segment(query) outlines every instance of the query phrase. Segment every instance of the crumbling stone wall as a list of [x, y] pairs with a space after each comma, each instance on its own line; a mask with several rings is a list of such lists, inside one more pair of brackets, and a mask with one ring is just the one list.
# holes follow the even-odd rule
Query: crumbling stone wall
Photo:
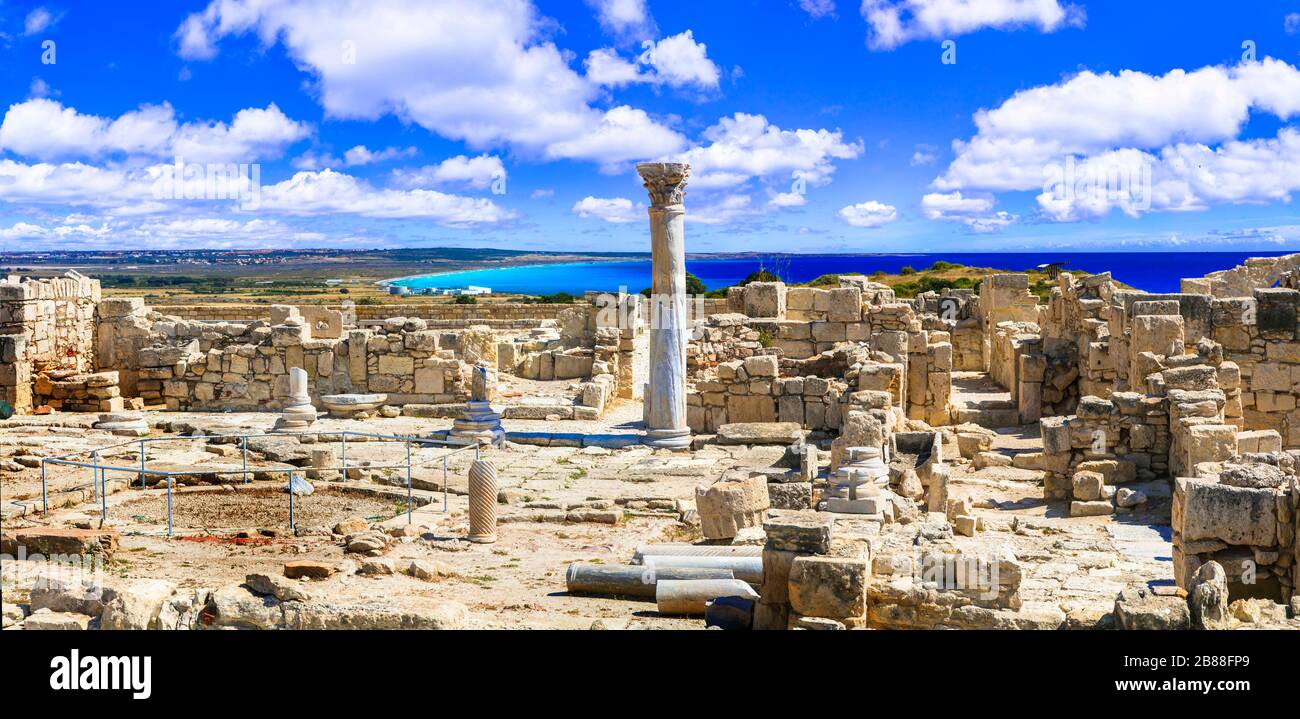
[[209, 341], [206, 351], [200, 339], [184, 339], [143, 348], [139, 353], [140, 373], [137, 388], [145, 402], [164, 401], [170, 410], [205, 410], [277, 408], [289, 394], [288, 369], [301, 366], [307, 373], [311, 395], [346, 393], [386, 393], [390, 404], [425, 403], [433, 404], [462, 403], [468, 399], [471, 365], [458, 359], [455, 350], [440, 348], [440, 332], [428, 329], [419, 318], [390, 318], [382, 329], [352, 329], [345, 338], [313, 339], [310, 327], [297, 317], [281, 325], [253, 325], [237, 335], [242, 341]]
[[1250, 297], [1255, 289], [1272, 287], [1286, 274], [1300, 268], [1300, 252], [1277, 257], [1248, 258], [1243, 264], [1230, 269], [1212, 272], [1201, 278], [1186, 278], [1181, 280], [1180, 288], [1183, 293], [1210, 295], [1217, 298], [1242, 297]]
[[1040, 320], [1040, 310], [1036, 297], [1029, 292], [1028, 274], [999, 274], [985, 275], [980, 284], [980, 304], [983, 336], [982, 345], [983, 364], [992, 378], [1008, 390], [1014, 378], [1014, 367], [1005, 364], [1006, 357], [999, 357], [994, 354], [994, 340], [999, 325], [1004, 322], [1011, 322], [1038, 325]]
[[983, 325], [980, 298], [972, 289], [949, 289], [936, 293], [924, 293], [915, 298], [916, 309], [921, 318], [924, 329], [948, 332], [952, 346], [954, 371], [985, 371], [983, 352]]
[[776, 354], [758, 354], [743, 360], [733, 360], [719, 364], [706, 379], [698, 380], [687, 395], [688, 423], [694, 432], [713, 433], [723, 424], [753, 422], [794, 422], [807, 429], [838, 432], [846, 412], [852, 409], [888, 409], [893, 398], [886, 392], [855, 391], [850, 383], [843, 378], [797, 375], [799, 363], [783, 363]]
[[1179, 478], [1175, 485], [1172, 515], [1174, 569], [1177, 586], [1190, 590], [1195, 574], [1202, 564], [1211, 561], [1219, 562], [1227, 575], [1229, 599], [1260, 598], [1287, 603], [1296, 593], [1300, 577], [1300, 483], [1295, 475], [1295, 456], [1279, 452], [1261, 456], [1259, 462], [1226, 465], [1219, 476], [1204, 478]]
[[1044, 471], [1044, 498], [1050, 501], [1071, 501], [1071, 515], [1110, 514], [1118, 507], [1133, 507], [1141, 502], [1120, 502], [1119, 491], [1124, 484], [1168, 478], [1171, 441], [1168, 398], [1149, 397], [1135, 393], [1115, 393], [1108, 399], [1086, 396], [1079, 402], [1077, 414], [1065, 417], [1044, 417], [1040, 422], [1043, 444], [1042, 454], [1024, 458], [1026, 466]]
[[0, 399], [8, 403], [17, 413], [26, 413], [34, 409], [33, 382], [44, 373], [57, 373], [60, 380], [93, 370], [95, 366], [94, 334], [96, 306], [100, 298], [100, 282], [70, 270], [63, 277], [39, 280], [10, 276], [0, 283]]

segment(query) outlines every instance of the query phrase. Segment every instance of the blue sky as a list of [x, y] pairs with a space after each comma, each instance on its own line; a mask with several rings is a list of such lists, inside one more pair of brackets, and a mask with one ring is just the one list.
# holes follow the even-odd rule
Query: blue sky
[[[690, 161], [695, 173], [686, 198], [689, 251], [889, 252], [1072, 249], [1300, 249], [1300, 214], [1291, 198], [1300, 188], [1300, 2], [1155, 3], [1037, 0], [720, 0], [705, 3], [662, 0], [374, 0], [24, 3], [1, 1], [0, 245], [4, 248], [371, 247], [456, 245], [549, 250], [647, 251], [645, 196], [632, 166], [641, 159]], [[231, 163], [258, 167], [245, 181], [219, 179]], [[178, 163], [192, 184], [168, 182]]]

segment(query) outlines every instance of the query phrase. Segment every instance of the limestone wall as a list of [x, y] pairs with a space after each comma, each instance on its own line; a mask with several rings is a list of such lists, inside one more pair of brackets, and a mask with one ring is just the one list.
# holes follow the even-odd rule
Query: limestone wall
[[1244, 264], [1230, 269], [1213, 272], [1201, 278], [1188, 278], [1180, 280], [1180, 288], [1183, 293], [1210, 295], [1217, 298], [1250, 297], [1255, 289], [1273, 287], [1281, 279], [1283, 275], [1300, 268], [1300, 252], [1287, 255], [1274, 257], [1248, 258]]
[[243, 334], [241, 342], [211, 343], [205, 351], [198, 338], [146, 347], [139, 352], [138, 394], [149, 404], [161, 400], [172, 410], [276, 409], [288, 395], [288, 369], [301, 366], [307, 373], [312, 396], [341, 393], [385, 393], [390, 404], [425, 403], [460, 403], [468, 400], [471, 365], [458, 359], [454, 350], [440, 348], [439, 332], [427, 329], [419, 318], [394, 318], [382, 329], [353, 329], [342, 339], [312, 339], [309, 327], [301, 323], [254, 327]]
[[[542, 320], [553, 319], [573, 305], [482, 302], [471, 305], [459, 305], [448, 302], [409, 302], [397, 304], [351, 304], [350, 308], [359, 322], [378, 321], [397, 316], [419, 317], [438, 327], [468, 326], [472, 324], [525, 327], [534, 326]], [[208, 304], [153, 305], [154, 309], [163, 314], [189, 320], [226, 321], [253, 321], [268, 318], [268, 305], [255, 303], [214, 303]], [[349, 308], [342, 304], [300, 305], [299, 308], [318, 307], [341, 311]]]
[[1040, 311], [1037, 298], [1028, 291], [1028, 276], [1024, 274], [989, 274], [980, 281], [980, 317], [982, 324], [983, 342], [982, 346], [983, 364], [993, 379], [1009, 389], [1014, 377], [1014, 366], [1002, 362], [1010, 358], [995, 356], [993, 345], [998, 325], [1004, 322], [1012, 322], [1039, 325]]
[[1174, 572], [1177, 586], [1190, 590], [1195, 573], [1205, 562], [1216, 561], [1224, 568], [1228, 581], [1229, 599], [1260, 598], [1287, 603], [1295, 593], [1300, 580], [1300, 482], [1294, 474], [1294, 456], [1276, 452], [1268, 462], [1227, 466], [1219, 476], [1208, 478], [1179, 478], [1175, 486], [1172, 515]]
[[11, 276], [0, 282], [0, 398], [21, 414], [34, 409], [33, 383], [42, 373], [55, 372], [76, 374], [92, 371], [96, 365], [94, 341], [96, 306], [100, 298], [100, 282], [70, 270], [64, 277], [41, 280], [34, 280]]

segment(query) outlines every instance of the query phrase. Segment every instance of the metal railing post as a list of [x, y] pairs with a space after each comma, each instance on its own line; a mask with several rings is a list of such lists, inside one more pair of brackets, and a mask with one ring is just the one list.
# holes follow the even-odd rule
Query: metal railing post
[[170, 473], [166, 475], [167, 489], [168, 532], [169, 537], [173, 536], [173, 509], [172, 488], [173, 480]]
[[448, 455], [444, 454], [442, 460], [443, 480], [442, 480], [444, 500], [444, 505], [443, 512], [449, 512], [448, 489]]
[[43, 514], [48, 514], [48, 500], [47, 491], [46, 468], [46, 463], [44, 459], [41, 460], [41, 478], [42, 490]]
[[291, 472], [289, 476], [289, 483], [288, 487], [289, 495], [289, 521], [291, 531], [296, 531], [294, 515], [295, 507], [294, 496], [295, 496], [293, 480], [294, 482], [294, 474]]
[[249, 484], [248, 469], [248, 447], [247, 442], [248, 438], [245, 434], [241, 439], [242, 451], [241, 449], [242, 461], [242, 468], [244, 484]]
[[411, 445], [409, 441], [405, 442], [406, 458], [407, 490], [408, 490], [407, 503], [408, 525], [413, 522], [412, 515], [412, 478], [411, 455]]
[[342, 481], [348, 481], [347, 468], [347, 432], [345, 431], [341, 434], [342, 449], [341, 453], [342, 459]]
[[107, 470], [103, 468], [99, 469], [100, 477], [101, 518], [100, 527], [102, 529], [106, 522], [106, 514], [107, 492], [106, 482]]
[[141, 489], [145, 489], [147, 485], [146, 484], [146, 443], [144, 439], [140, 439], [141, 466], [140, 464], [141, 470], [140, 476], [141, 484]]
[[91, 456], [92, 460], [92, 481], [91, 485], [92, 491], [92, 498], [98, 499], [99, 490], [98, 485], [100, 477], [99, 464], [99, 451], [94, 451]]

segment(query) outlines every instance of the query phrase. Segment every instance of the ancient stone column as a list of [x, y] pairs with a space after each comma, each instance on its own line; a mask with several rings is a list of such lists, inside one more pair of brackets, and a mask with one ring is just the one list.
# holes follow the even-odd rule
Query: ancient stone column
[[285, 400], [280, 416], [272, 431], [293, 431], [306, 429], [317, 419], [317, 412], [312, 404], [308, 390], [308, 377], [306, 371], [298, 367], [294, 367], [289, 369], [289, 395]]
[[487, 460], [476, 460], [471, 464], [468, 479], [470, 532], [468, 537], [469, 541], [477, 543], [492, 543], [496, 541], [497, 512], [496, 508], [498, 494], [496, 466]]
[[691, 171], [688, 163], [640, 163], [637, 168], [650, 197], [649, 213], [652, 249], [652, 295], [650, 311], [649, 378], [645, 399], [646, 444], [654, 447], [685, 448], [690, 445], [690, 430], [687, 424], [686, 403], [686, 370], [685, 353], [689, 330], [686, 313], [686, 302], [683, 195]]

